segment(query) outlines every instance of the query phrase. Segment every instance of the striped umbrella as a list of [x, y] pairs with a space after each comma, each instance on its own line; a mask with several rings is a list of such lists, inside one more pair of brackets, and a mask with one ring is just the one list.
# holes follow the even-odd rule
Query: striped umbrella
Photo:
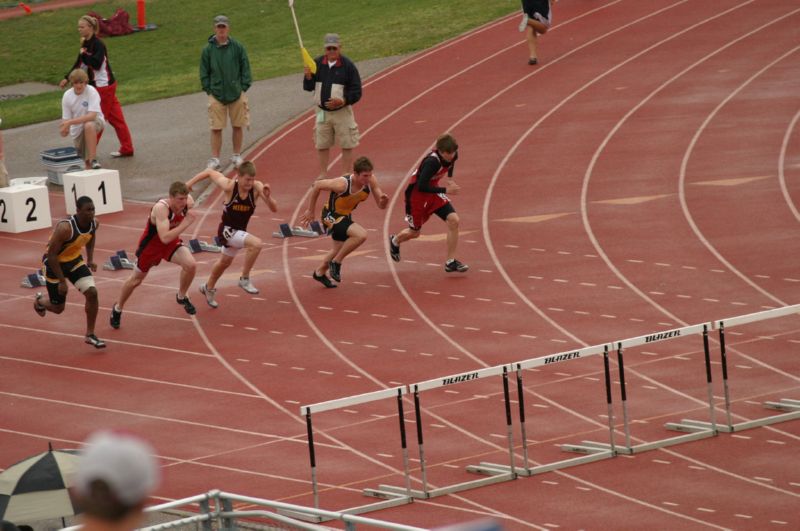
[[0, 474], [0, 519], [15, 522], [28, 522], [74, 515], [76, 511], [68, 491], [71, 479], [77, 467], [79, 456], [79, 450], [54, 450], [49, 451], [30, 457], [11, 466]]

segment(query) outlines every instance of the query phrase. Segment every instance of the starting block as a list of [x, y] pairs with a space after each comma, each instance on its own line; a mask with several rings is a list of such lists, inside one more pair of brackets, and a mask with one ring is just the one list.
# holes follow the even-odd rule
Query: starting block
[[116, 254], [110, 256], [107, 262], [103, 263], [103, 269], [113, 271], [127, 269], [134, 269], [136, 262], [129, 259], [125, 250], [116, 251]]
[[279, 224], [279, 231], [273, 233], [273, 237], [282, 238], [287, 238], [292, 236], [313, 238], [317, 237], [323, 233], [320, 224], [316, 221], [311, 223], [311, 231], [298, 226], [292, 228], [287, 224]]
[[38, 271], [27, 275], [23, 278], [21, 283], [21, 287], [29, 288], [44, 287], [46, 284], [46, 278]]
[[204, 241], [201, 241], [197, 239], [193, 239], [188, 242], [188, 246], [190, 250], [193, 254], [198, 253], [203, 251], [207, 252], [220, 253], [222, 249], [221, 250], [221, 246], [214, 244], [210, 244]]

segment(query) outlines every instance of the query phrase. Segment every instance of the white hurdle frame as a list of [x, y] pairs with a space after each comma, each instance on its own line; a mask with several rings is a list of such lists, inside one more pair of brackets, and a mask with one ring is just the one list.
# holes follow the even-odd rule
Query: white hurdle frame
[[[768, 401], [763, 404], [765, 408], [785, 412], [780, 414], [742, 422], [735, 424], [732, 421], [730, 393], [728, 382], [727, 357], [724, 332], [726, 328], [800, 313], [800, 304], [799, 304], [714, 321], [714, 327], [719, 331], [719, 337], [725, 408], [726, 424], [719, 426], [719, 431], [732, 432], [737, 432], [753, 428], [791, 420], [800, 419], [800, 400], [785, 398], [776, 401]], [[699, 421], [691, 421], [699, 425]]]
[[[381, 492], [379, 497], [385, 499], [382, 501], [341, 510], [340, 513], [357, 514], [408, 504], [412, 502], [410, 483], [409, 461], [406, 440], [403, 406], [403, 396], [408, 393], [406, 385], [387, 389], [314, 404], [301, 406], [300, 413], [306, 420], [312, 487], [315, 508], [319, 510], [319, 499], [316, 464], [313, 435], [312, 414], [395, 397], [397, 402], [404, 470], [404, 475], [406, 484], [405, 491]], [[322, 517], [294, 511], [278, 511], [282, 514], [298, 519], [317, 523], [330, 520]]]
[[[492, 367], [451, 375], [409, 385], [414, 398], [419, 453], [422, 490], [410, 490], [410, 495], [415, 498], [426, 499], [492, 484], [516, 479], [517, 475], [514, 469], [513, 430], [511, 424], [511, 413], [508, 380], [509, 367], [505, 365]], [[507, 471], [500, 470], [487, 472], [490, 477], [439, 487], [431, 489], [428, 487], [419, 393], [423, 391], [453, 385], [497, 375], [503, 375], [505, 407], [508, 445], [510, 463]], [[368, 489], [365, 494], [379, 496], [383, 493], [397, 493], [406, 492], [397, 487], [389, 485], [380, 485], [379, 490], [372, 491]], [[472, 467], [468, 466], [467, 471]]]
[[[623, 414], [623, 422], [625, 441], [625, 445], [618, 448], [617, 453], [633, 454], [700, 439], [716, 436], [718, 432], [715, 417], [708, 337], [708, 332], [712, 327], [712, 323], [703, 323], [684, 327], [648, 334], [615, 342], [617, 349], [618, 368], [620, 379], [620, 390]], [[634, 445], [631, 444], [630, 425], [627, 407], [627, 394], [625, 380], [623, 350], [627, 348], [685, 337], [702, 332], [704, 351], [708, 407], [709, 405], [709, 422], [701, 424], [684, 421], [680, 423], [666, 423], [665, 427], [671, 430], [686, 433], [682, 435]]]
[[[613, 433], [614, 415], [612, 405], [612, 398], [608, 357], [609, 351], [609, 344], [586, 347], [578, 350], [567, 351], [513, 363], [512, 368], [516, 371], [517, 392], [519, 411], [519, 418], [523, 456], [523, 464], [522, 468], [507, 465], [483, 462], [476, 466], [467, 467], [469, 471], [484, 474], [496, 474], [509, 471], [514, 472], [518, 475], [528, 477], [533, 475], [609, 458], [615, 456], [615, 449]], [[531, 467], [528, 453], [524, 393], [522, 371], [542, 366], [565, 362], [575, 359], [585, 358], [602, 353], [604, 357], [604, 364], [606, 399], [608, 410], [609, 444], [605, 444], [586, 441], [576, 445], [570, 444], [561, 446], [563, 451], [579, 452], [587, 455]]]

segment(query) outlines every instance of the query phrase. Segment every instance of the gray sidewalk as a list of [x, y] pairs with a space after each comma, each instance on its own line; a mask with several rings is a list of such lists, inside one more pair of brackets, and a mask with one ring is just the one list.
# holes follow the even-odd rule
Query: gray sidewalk
[[[127, 199], [151, 201], [163, 196], [173, 180], [186, 180], [204, 168], [210, 155], [209, 134], [206, 107], [207, 96], [202, 91], [194, 94], [124, 106], [125, 117], [132, 134], [135, 148], [135, 157], [115, 159], [108, 155], [119, 147], [113, 128], [108, 127], [98, 148], [98, 158], [104, 168], [119, 169], [123, 196]], [[302, 73], [293, 75], [255, 82], [248, 92], [251, 114], [251, 126], [244, 136], [245, 154], [258, 145], [262, 139], [312, 107], [311, 93], [302, 91], [301, 82]], [[58, 120], [3, 131], [5, 147], [5, 162], [11, 178], [47, 175], [40, 159], [40, 152], [45, 149], [71, 145], [70, 139], [59, 136]], [[361, 62], [357, 64], [363, 80], [399, 61], [401, 57], [395, 56]], [[229, 127], [223, 133], [222, 162], [226, 164], [231, 154], [230, 131]], [[311, 134], [309, 130], [309, 151], [313, 150]], [[368, 88], [364, 96], [368, 99]]]

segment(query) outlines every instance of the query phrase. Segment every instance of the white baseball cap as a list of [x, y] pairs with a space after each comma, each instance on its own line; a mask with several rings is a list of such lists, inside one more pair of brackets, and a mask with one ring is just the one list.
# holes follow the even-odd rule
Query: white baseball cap
[[87, 446], [79, 463], [74, 482], [75, 489], [83, 496], [88, 496], [91, 491], [90, 486], [93, 481], [100, 480], [105, 482], [119, 501], [129, 506], [134, 506], [144, 501], [157, 486], [160, 480], [160, 471], [154, 455], [154, 450], [148, 443], [136, 436], [109, 431], [101, 431], [93, 434], [86, 441]]

